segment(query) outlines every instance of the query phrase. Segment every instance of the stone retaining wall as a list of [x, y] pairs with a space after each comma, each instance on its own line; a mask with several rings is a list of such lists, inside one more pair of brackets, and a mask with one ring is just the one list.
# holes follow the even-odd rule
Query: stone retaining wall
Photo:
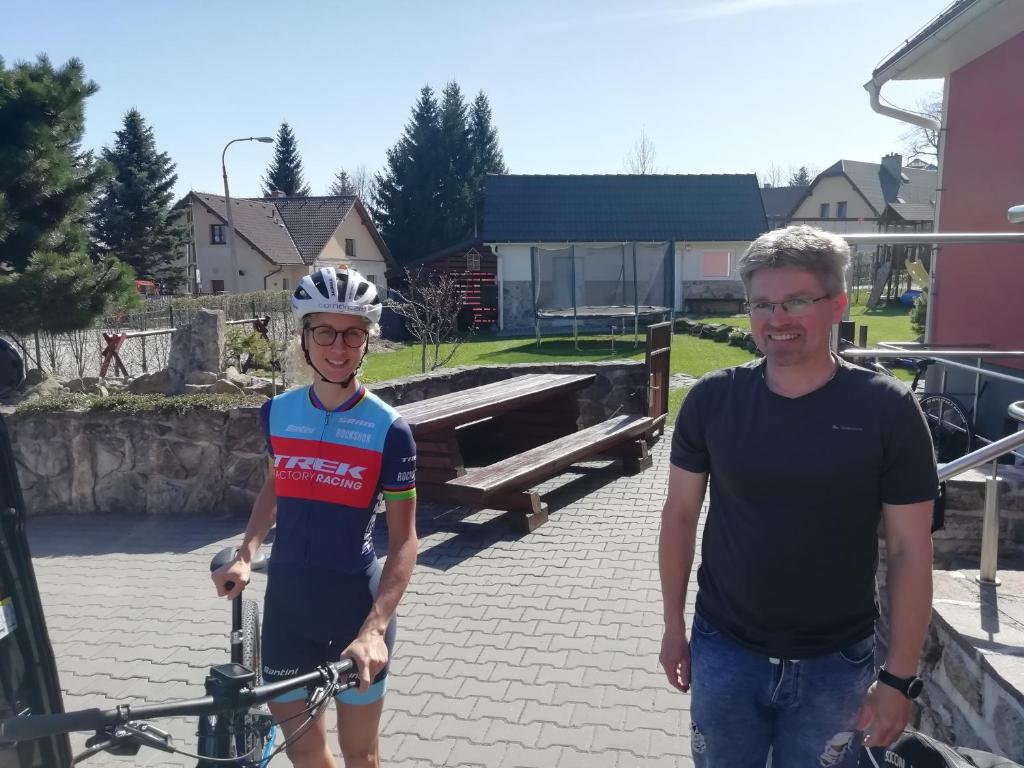
[[[186, 414], [148, 412], [137, 414], [91, 411], [16, 414], [6, 417], [28, 514], [81, 514], [190, 515], [247, 514], [266, 474], [265, 445], [259, 424], [258, 407], [223, 411], [196, 409]], [[625, 362], [548, 365], [531, 364], [456, 368], [377, 384], [371, 388], [388, 403], [398, 405], [527, 373], [596, 373], [596, 383], [580, 391], [581, 426], [589, 426], [618, 413], [640, 413], [643, 401], [644, 369], [642, 362]]]
[[[947, 499], [944, 529], [934, 533], [935, 567], [939, 569], [966, 568], [977, 568], [979, 563], [985, 498], [984, 474], [973, 471], [947, 482]], [[1024, 566], [1024, 467], [1000, 465], [1000, 511], [999, 558], [1002, 563], [1019, 567]]]

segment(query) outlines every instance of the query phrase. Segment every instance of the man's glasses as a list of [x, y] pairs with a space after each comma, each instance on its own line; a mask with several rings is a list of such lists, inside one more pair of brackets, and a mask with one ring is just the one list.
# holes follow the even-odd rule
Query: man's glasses
[[776, 307], [781, 307], [789, 316], [799, 316], [807, 314], [817, 302], [832, 298], [826, 295], [818, 298], [805, 298], [799, 297], [780, 302], [767, 302], [763, 301], [749, 302], [745, 305], [747, 312], [753, 315], [772, 316]]
[[341, 336], [345, 346], [351, 348], [360, 348], [365, 344], [369, 334], [365, 330], [358, 328], [350, 328], [343, 330], [338, 330], [330, 326], [323, 325], [308, 328], [315, 343], [320, 346], [327, 347], [333, 345], [337, 337]]

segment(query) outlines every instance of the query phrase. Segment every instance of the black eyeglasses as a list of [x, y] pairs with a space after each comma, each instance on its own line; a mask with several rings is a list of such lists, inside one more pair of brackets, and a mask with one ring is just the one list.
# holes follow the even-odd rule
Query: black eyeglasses
[[803, 315], [810, 311], [813, 305], [821, 301], [832, 298], [827, 295], [815, 299], [799, 297], [780, 302], [773, 302], [759, 301], [745, 304], [748, 313], [768, 316], [773, 315], [776, 307], [781, 307], [788, 315], [795, 316]]
[[341, 336], [345, 346], [351, 348], [360, 348], [365, 344], [369, 335], [367, 331], [359, 328], [349, 328], [341, 331], [326, 325], [307, 327], [316, 345], [327, 347], [333, 345], [337, 337]]

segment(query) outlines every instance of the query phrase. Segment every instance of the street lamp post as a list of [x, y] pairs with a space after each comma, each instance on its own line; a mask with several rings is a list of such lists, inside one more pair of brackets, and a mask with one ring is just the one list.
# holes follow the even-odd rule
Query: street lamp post
[[235, 241], [235, 233], [225, 158], [228, 147], [234, 143], [244, 141], [256, 141], [264, 143], [273, 143], [273, 137], [261, 136], [263, 137], [249, 137], [233, 139], [226, 144], [222, 152], [222, 170], [224, 186], [224, 193], [227, 218], [227, 239], [229, 250], [230, 269], [232, 277], [231, 284], [231, 290], [235, 293], [239, 293], [239, 269]]

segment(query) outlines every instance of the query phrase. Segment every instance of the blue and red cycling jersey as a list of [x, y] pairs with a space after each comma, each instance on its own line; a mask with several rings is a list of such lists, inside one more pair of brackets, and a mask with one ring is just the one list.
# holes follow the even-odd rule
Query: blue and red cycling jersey
[[289, 391], [273, 398], [261, 407], [261, 420], [272, 460], [277, 500], [276, 534], [272, 552], [272, 564], [313, 565], [351, 573], [365, 570], [375, 558], [372, 537], [375, 510], [381, 498], [392, 500], [415, 498], [416, 447], [410, 429], [398, 412], [361, 386], [350, 399], [334, 410], [326, 410], [311, 387]]

